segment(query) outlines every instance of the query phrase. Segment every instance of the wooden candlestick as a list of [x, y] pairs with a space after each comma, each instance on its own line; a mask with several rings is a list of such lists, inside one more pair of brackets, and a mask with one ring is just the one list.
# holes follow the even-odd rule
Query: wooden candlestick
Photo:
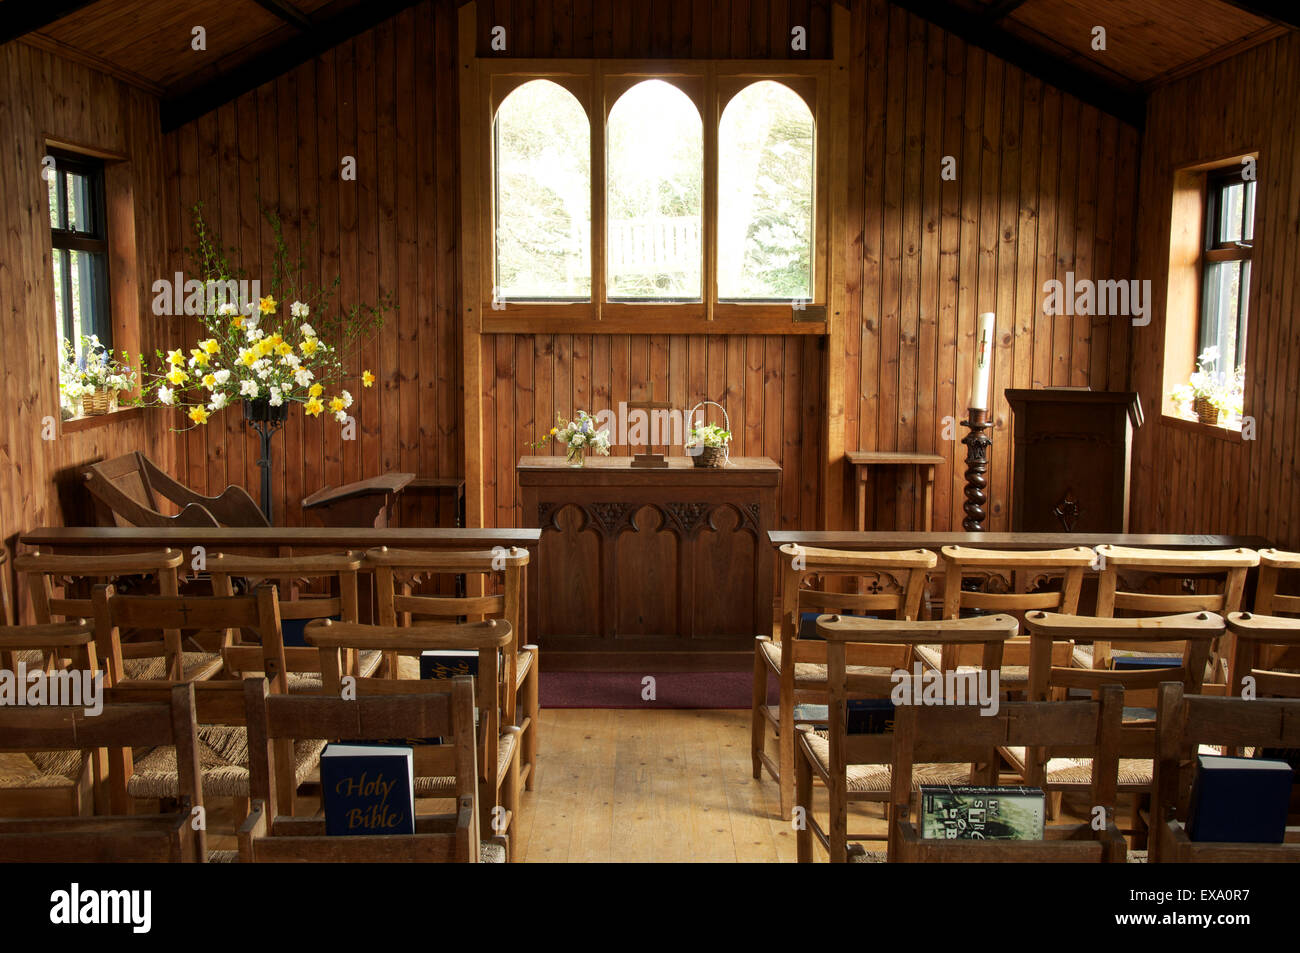
[[983, 532], [987, 513], [985, 509], [988, 461], [987, 449], [993, 440], [984, 432], [992, 426], [988, 419], [988, 410], [969, 408], [969, 418], [961, 423], [971, 431], [960, 441], [967, 447], [965, 479], [966, 483], [964, 492], [966, 499], [963, 508], [966, 515], [962, 525], [965, 532]]

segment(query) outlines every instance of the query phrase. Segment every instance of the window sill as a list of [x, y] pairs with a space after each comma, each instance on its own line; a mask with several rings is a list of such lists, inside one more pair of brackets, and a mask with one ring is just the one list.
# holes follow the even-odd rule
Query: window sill
[[1240, 430], [1232, 429], [1217, 425], [1213, 426], [1165, 414], [1161, 418], [1162, 425], [1187, 432], [1196, 435], [1225, 441], [1230, 443], [1241, 444], [1245, 443]]
[[91, 416], [84, 416], [61, 421], [61, 434], [67, 434], [85, 432], [118, 423], [126, 422], [143, 417], [144, 407], [126, 407], [106, 414]]

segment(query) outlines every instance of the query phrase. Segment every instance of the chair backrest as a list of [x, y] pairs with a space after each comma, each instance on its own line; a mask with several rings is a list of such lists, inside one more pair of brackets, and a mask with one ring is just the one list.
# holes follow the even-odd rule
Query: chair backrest
[[[380, 547], [366, 552], [365, 565], [373, 570], [380, 626], [393, 626], [495, 618], [504, 620], [512, 630], [514, 651], [504, 654], [502, 678], [509, 686], [517, 683], [518, 655], [526, 639], [522, 614], [523, 574], [530, 558], [527, 549], [516, 547], [477, 551], [438, 550], [403, 550]], [[421, 575], [485, 576], [484, 594], [460, 596], [412, 594], [412, 577]], [[505, 693], [504, 712], [508, 723], [514, 723], [516, 700], [514, 691]], [[390, 667], [395, 668], [397, 659], [390, 657]], [[500, 591], [491, 592], [493, 580]]]
[[[1245, 612], [1233, 612], [1227, 616], [1227, 627], [1233, 636], [1234, 650], [1230, 668], [1229, 695], [1242, 697], [1245, 692], [1251, 697], [1300, 698], [1300, 674], [1293, 670], [1286, 657], [1300, 654], [1300, 619]], [[1278, 671], [1279, 666], [1290, 670]]]
[[[478, 655], [478, 675], [475, 681], [475, 694], [480, 720], [480, 775], [496, 789], [500, 732], [511, 723], [503, 719], [505, 697], [512, 695], [513, 682], [503, 682], [500, 655], [510, 656], [513, 637], [510, 624], [498, 618], [476, 622], [402, 626], [377, 626], [333, 622], [328, 620], [310, 621], [305, 630], [305, 639], [319, 651], [323, 694], [337, 698], [343, 693], [344, 650], [376, 650], [417, 657], [425, 650], [452, 649], [476, 651]], [[430, 682], [426, 680], [387, 678], [357, 678], [355, 684], [357, 696], [405, 694], [427, 690]]]
[[[49, 623], [61, 620], [92, 617], [94, 610], [89, 591], [90, 586], [98, 582], [112, 583], [125, 576], [152, 576], [159, 595], [176, 597], [179, 590], [180, 567], [184, 561], [184, 552], [178, 548], [137, 553], [101, 555], [30, 553], [17, 556], [14, 568], [26, 578], [37, 623]], [[179, 680], [183, 673], [183, 647], [181, 630], [171, 629], [161, 631], [161, 640], [132, 643], [130, 651], [140, 657], [148, 655], [164, 657], [168, 676]]]
[[[1188, 551], [1141, 549], [1105, 544], [1096, 547], [1100, 568], [1096, 612], [1098, 617], [1113, 617], [1117, 610], [1134, 614], [1161, 615], [1200, 611], [1223, 615], [1240, 610], [1249, 569], [1259, 564], [1258, 554], [1253, 550], [1241, 548], [1226, 550]], [[1182, 579], [1186, 582], [1194, 578], [1208, 579], [1215, 588], [1212, 592], [1152, 593], [1119, 589], [1123, 572]], [[1227, 658], [1231, 656], [1230, 647], [1217, 644], [1211, 647], [1215, 679], [1226, 683]], [[1107, 668], [1111, 647], [1107, 641], [1094, 644], [1093, 663], [1096, 668]]]
[[123, 664], [122, 629], [202, 631], [253, 630], [261, 640], [261, 667], [278, 691], [287, 691], [287, 677], [277, 591], [273, 585], [259, 587], [254, 594], [243, 596], [143, 596], [118, 595], [112, 585], [99, 585], [93, 590], [92, 597], [95, 618], [97, 648], [107, 670], [110, 684], [117, 685], [127, 679]]
[[[246, 578], [255, 585], [266, 582], [274, 582], [279, 598], [278, 606], [281, 623], [338, 617], [339, 622], [358, 622], [358, 579], [364, 556], [360, 551], [339, 554], [278, 557], [254, 557], [216, 553], [207, 558], [207, 570], [212, 578], [213, 596], [235, 596], [235, 578]], [[222, 654], [228, 671], [237, 676], [245, 672], [258, 672], [263, 661], [263, 647], [253, 644], [241, 644], [236, 630], [227, 630]], [[286, 669], [290, 672], [318, 672], [318, 653], [313, 647], [295, 645], [284, 648]], [[320, 594], [305, 595], [299, 591], [299, 582], [307, 580], [328, 591]], [[354, 654], [348, 667], [351, 674], [356, 674]]]
[[[945, 572], [943, 618], [958, 618], [962, 609], [1009, 613], [1021, 618], [1027, 610], [1045, 610], [1071, 614], [1077, 612], [1083, 576], [1096, 559], [1093, 550], [1083, 547], [1041, 551], [1000, 551], [948, 545], [941, 549]], [[971, 577], [987, 580], [983, 591], [969, 591], [962, 588], [962, 581]], [[1060, 579], [1060, 589], [1038, 591], [1040, 587], [1053, 579]]]
[[[848, 672], [849, 650], [853, 643], [866, 643], [873, 646], [911, 646], [919, 643], [940, 645], [957, 644], [974, 644], [982, 647], [982, 668], [994, 673], [1001, 665], [1003, 644], [1018, 632], [1018, 623], [1012, 616], [998, 614], [965, 619], [936, 621], [880, 620], [849, 616], [823, 616], [817, 622], [818, 634], [824, 639], [827, 669], [828, 705], [829, 773], [832, 785], [841, 785], [841, 794], [847, 794], [847, 765], [852, 764], [886, 764], [893, 757], [892, 738], [887, 734], [847, 734], [848, 700], [852, 697], [889, 698], [901, 680], [899, 673], [879, 674]], [[992, 770], [995, 763], [991, 747], [978, 760]], [[913, 680], [912, 672], [903, 672], [907, 680]]]
[[[206, 858], [204, 825], [196, 823], [192, 811], [203, 804], [197, 749], [193, 686], [171, 685], [166, 703], [126, 702], [110, 691], [100, 712], [91, 715], [78, 707], [0, 708], [0, 749], [38, 751], [105, 748], [129, 752], [134, 747], [173, 746], [180, 780], [180, 809], [174, 813], [146, 817], [110, 816], [87, 818], [0, 819], [0, 860], [60, 862], [183, 861], [204, 862]], [[114, 785], [124, 789], [125, 778], [115, 774]]]
[[1300, 748], [1300, 699], [1244, 699], [1189, 695], [1180, 683], [1161, 684], [1158, 695], [1155, 782], [1152, 803], [1152, 860], [1175, 862], [1221, 862], [1300, 861], [1300, 843], [1268, 844], [1193, 843], [1178, 822], [1187, 820], [1191, 789], [1195, 775], [1197, 754], [1202, 744], [1231, 749], [1246, 747], [1292, 749]]
[[[269, 695], [265, 679], [243, 680], [249, 743], [250, 789], [255, 804], [238, 837], [242, 862], [300, 861], [376, 862], [479, 861], [479, 835], [472, 679], [464, 676], [440, 683], [437, 691], [428, 683], [416, 683], [420, 691], [395, 697], [363, 697], [347, 700], [338, 697]], [[455, 776], [456, 814], [450, 818], [417, 817], [415, 835], [327, 836], [323, 819], [278, 816], [277, 785], [271, 782], [281, 771], [276, 762], [284, 742], [306, 739], [370, 741], [404, 737], [439, 737], [443, 744], [416, 749], [415, 775]]]
[[1300, 569], [1300, 553], [1269, 548], [1258, 551], [1259, 569], [1255, 594], [1252, 608], [1254, 613], [1273, 616], [1300, 615], [1300, 595], [1280, 594], [1278, 590], [1284, 572]]
[[[993, 715], [974, 706], [905, 706], [896, 713], [891, 781], [893, 810], [889, 842], [891, 860], [911, 862], [986, 862], [1001, 861], [1044, 862], [1124, 861], [1126, 843], [1112, 821], [1117, 795], [1119, 742], [1122, 720], [1122, 691], [1116, 686], [1106, 686], [1097, 701], [1003, 703]], [[1045, 769], [1047, 750], [1067, 751], [1093, 760], [1089, 804], [1105, 808], [1107, 823], [1102, 831], [1095, 831], [1090, 822], [1053, 832], [1042, 841], [922, 839], [909, 819], [914, 765], [925, 763], [962, 763], [980, 760], [990, 748], [1021, 747], [1038, 753], [1038, 774]]]
[[29, 626], [0, 625], [0, 670], [18, 673], [22, 652], [39, 652], [41, 660], [38, 666], [25, 666], [28, 672], [43, 671], [48, 676], [63, 667], [60, 663], [64, 658], [70, 661], [69, 669], [93, 672], [98, 671], [94, 625], [83, 618], [63, 622], [38, 624]]

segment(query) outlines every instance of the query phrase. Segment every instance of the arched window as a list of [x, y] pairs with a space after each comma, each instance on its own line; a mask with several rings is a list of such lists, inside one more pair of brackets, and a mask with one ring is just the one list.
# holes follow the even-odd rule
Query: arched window
[[551, 80], [529, 80], [508, 94], [497, 110], [494, 123], [495, 179], [495, 298], [503, 300], [589, 300], [591, 295], [591, 210], [590, 123], [583, 107], [567, 89]]
[[814, 119], [805, 101], [785, 84], [767, 80], [750, 84], [734, 96], [723, 110], [718, 133], [718, 296], [721, 301], [811, 299], [813, 285]]
[[661, 80], [647, 80], [627, 89], [612, 107], [607, 122], [606, 208], [607, 228], [607, 299], [612, 300], [701, 300], [702, 291], [703, 124], [697, 106], [678, 87]]

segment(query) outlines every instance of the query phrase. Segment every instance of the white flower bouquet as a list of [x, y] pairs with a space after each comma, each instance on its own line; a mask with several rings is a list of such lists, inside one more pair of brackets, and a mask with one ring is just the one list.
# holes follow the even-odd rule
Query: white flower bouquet
[[129, 354], [122, 350], [120, 362], [100, 341], [97, 335], [81, 336], [79, 349], [75, 349], [71, 341], [64, 340], [64, 360], [60, 367], [60, 384], [61, 408], [69, 416], [75, 416], [79, 400], [84, 414], [93, 415], [107, 413], [112, 409], [120, 392], [133, 390], [136, 385], [136, 373], [129, 363]]
[[578, 411], [575, 419], [567, 421], [558, 416], [556, 426], [552, 427], [549, 433], [531, 446], [539, 448], [552, 438], [566, 446], [565, 458], [570, 466], [579, 467], [584, 465], [585, 454], [590, 452], [603, 456], [608, 456], [610, 452], [610, 442], [608, 429], [597, 427], [595, 418], [585, 411]]
[[1244, 395], [1244, 367], [1238, 367], [1229, 378], [1217, 372], [1215, 366], [1220, 358], [1218, 346], [1207, 347], [1198, 357], [1196, 367], [1187, 384], [1173, 391], [1170, 395], [1184, 415], [1189, 414], [1203, 423], [1217, 425], [1221, 416], [1228, 420], [1239, 419], [1243, 413]]

